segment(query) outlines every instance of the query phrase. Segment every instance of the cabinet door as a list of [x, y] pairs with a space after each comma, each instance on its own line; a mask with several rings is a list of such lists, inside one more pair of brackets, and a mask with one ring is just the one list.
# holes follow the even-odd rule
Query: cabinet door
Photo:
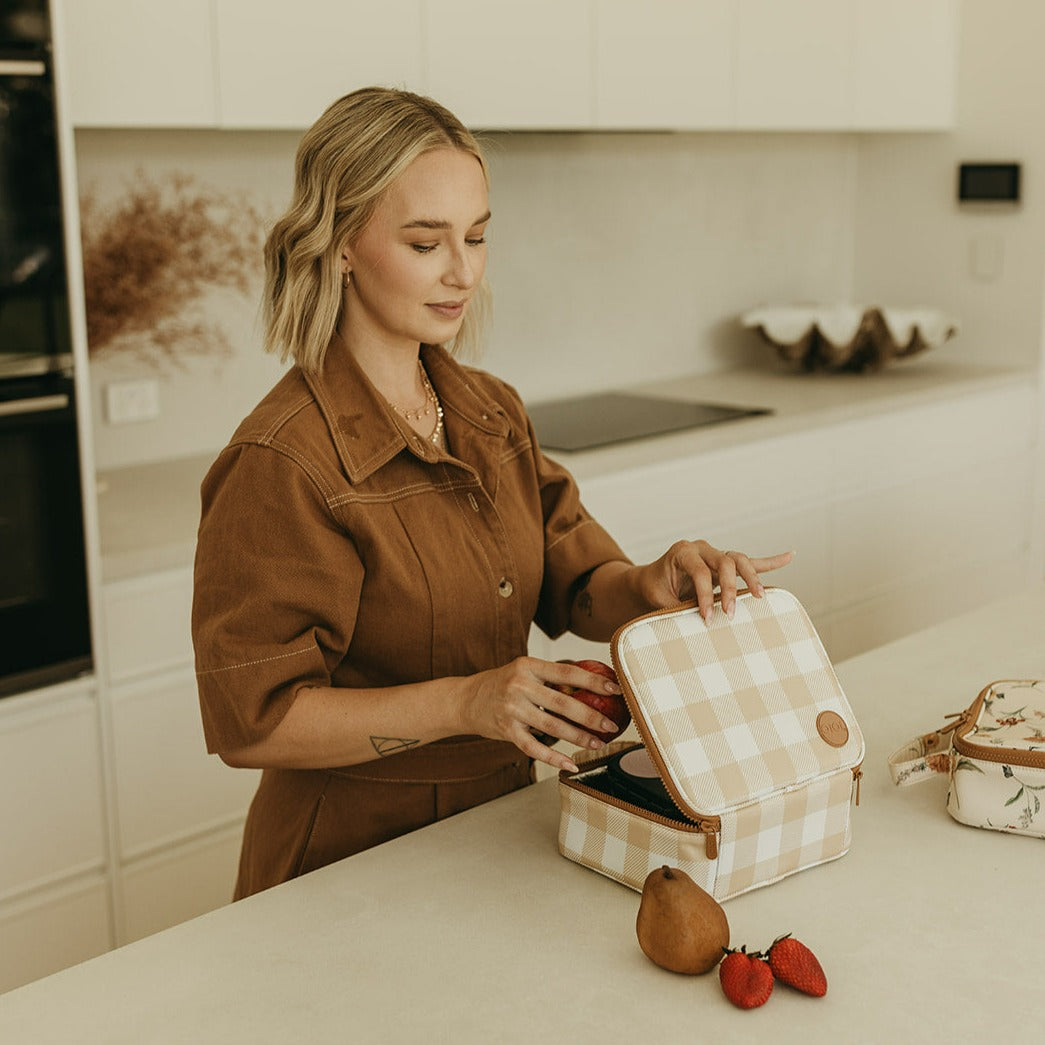
[[854, 124], [860, 129], [942, 129], [953, 125], [955, 120], [958, 11], [955, 0], [857, 0], [854, 73]]
[[5, 708], [0, 720], [0, 898], [90, 872], [101, 872], [107, 865], [106, 825], [103, 809], [103, 786], [95, 698], [90, 695], [79, 695], [8, 712]]
[[0, 994], [104, 953], [113, 945], [112, 939], [108, 883], [103, 877], [93, 875], [61, 887], [33, 894], [31, 899], [0, 904]]
[[596, 126], [610, 128], [714, 129], [728, 127], [732, 120], [733, 64], [733, 22], [731, 5], [724, 0], [693, 0], [682, 5], [675, 0], [650, 0], [640, 5], [631, 0], [598, 0], [596, 7]]
[[103, 587], [103, 601], [109, 681], [115, 683], [170, 669], [192, 664], [193, 658], [190, 623], [192, 592], [192, 569], [184, 568], [111, 582]]
[[125, 866], [120, 873], [120, 880], [124, 925], [118, 945], [123, 945], [223, 906], [231, 901], [238, 865], [242, 828], [238, 825]]
[[837, 129], [851, 126], [853, 110], [853, 76], [852, 72], [854, 16], [851, 0], [737, 0], [736, 126], [744, 129]]
[[227, 767], [219, 758], [206, 752], [193, 672], [184, 671], [111, 691], [114, 767], [122, 860], [132, 859], [159, 848], [243, 820], [261, 772]]
[[82, 0], [64, 0], [56, 23], [60, 34], [56, 44], [57, 57], [64, 77], [62, 91], [74, 126], [215, 127], [217, 118], [211, 0]]
[[426, 58], [429, 94], [448, 107], [469, 126], [483, 128], [585, 128], [593, 125], [592, 82], [592, 9], [588, 0], [534, 0], [497, 4], [482, 0], [429, 0], [426, 7]]
[[311, 125], [334, 100], [355, 89], [373, 84], [418, 90], [421, 86], [421, 25], [420, 0], [383, 0], [379, 3], [350, 0], [302, 0], [287, 4], [260, 4], [253, 0], [217, 0], [217, 39], [221, 125], [232, 128], [305, 128]]

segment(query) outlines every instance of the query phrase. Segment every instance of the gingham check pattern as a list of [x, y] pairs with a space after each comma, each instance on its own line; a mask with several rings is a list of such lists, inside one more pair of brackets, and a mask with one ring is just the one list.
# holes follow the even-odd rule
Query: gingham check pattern
[[734, 815], [723, 815], [719, 846], [719, 871], [713, 895], [722, 899], [733, 896], [843, 855], [850, 847], [850, 806], [853, 784], [852, 770], [844, 769], [790, 791], [782, 792], [738, 809]]
[[640, 891], [649, 872], [665, 864], [681, 869], [716, 899], [723, 900], [844, 855], [850, 844], [849, 813], [852, 784], [852, 772], [843, 770], [792, 791], [778, 794], [723, 817], [718, 860], [707, 859], [703, 833], [682, 827], [674, 828], [620, 809], [606, 801], [560, 783], [561, 811], [558, 848], [565, 857]]
[[599, 798], [593, 798], [560, 782], [561, 810], [558, 841], [560, 852], [568, 858], [640, 891], [649, 872], [665, 864], [682, 869], [707, 892], [714, 895], [716, 864], [706, 858], [705, 835], [697, 830], [670, 827], [625, 811]]
[[[732, 622], [718, 608], [709, 627], [694, 607], [638, 620], [619, 633], [617, 651], [623, 672], [642, 709], [642, 716], [675, 786], [695, 813], [717, 814], [811, 779], [859, 764], [863, 756], [863, 739], [820, 640], [800, 603], [787, 590], [769, 589], [764, 598], [739, 597]], [[836, 711], [848, 725], [849, 738], [843, 747], [832, 747], [817, 733], [816, 718], [824, 710]]]

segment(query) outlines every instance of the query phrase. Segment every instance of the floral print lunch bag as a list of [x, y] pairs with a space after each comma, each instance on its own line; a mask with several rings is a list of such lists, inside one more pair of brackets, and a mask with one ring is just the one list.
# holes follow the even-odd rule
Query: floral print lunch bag
[[935, 774], [945, 774], [950, 778], [946, 809], [955, 820], [971, 826], [1045, 838], [1045, 680], [1003, 680], [990, 683], [978, 695], [971, 705], [947, 726], [909, 742], [890, 757], [889, 764], [894, 782], [901, 787], [922, 781]]

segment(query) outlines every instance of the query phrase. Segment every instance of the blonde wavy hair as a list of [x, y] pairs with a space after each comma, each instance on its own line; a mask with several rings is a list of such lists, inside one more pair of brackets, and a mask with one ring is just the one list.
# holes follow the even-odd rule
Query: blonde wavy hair
[[[370, 86], [353, 92], [335, 101], [303, 136], [296, 154], [294, 191], [290, 207], [271, 229], [264, 247], [266, 275], [264, 295], [265, 351], [277, 354], [283, 362], [291, 358], [304, 370], [317, 373], [322, 367], [327, 346], [341, 318], [342, 300], [341, 250], [364, 230], [385, 190], [419, 155], [449, 146], [476, 157], [489, 184], [488, 168], [477, 139], [453, 114], [432, 99], [402, 90]], [[485, 278], [473, 296], [458, 334], [447, 346], [454, 354], [473, 357], [478, 354], [481, 334], [489, 308], [490, 293]]]

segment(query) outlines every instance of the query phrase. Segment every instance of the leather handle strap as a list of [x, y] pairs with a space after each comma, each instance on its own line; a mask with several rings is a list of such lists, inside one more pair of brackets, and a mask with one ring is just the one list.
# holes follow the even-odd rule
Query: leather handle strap
[[912, 739], [890, 755], [888, 762], [890, 773], [896, 786], [910, 786], [924, 781], [934, 775], [949, 775], [952, 767], [952, 753], [949, 734], [962, 723], [964, 712], [951, 716], [955, 720], [940, 729]]
[[913, 739], [890, 755], [888, 762], [891, 776], [895, 785], [901, 787], [920, 783], [937, 774], [949, 774], [951, 766], [951, 754], [948, 746], [944, 746], [942, 737], [937, 731]]

